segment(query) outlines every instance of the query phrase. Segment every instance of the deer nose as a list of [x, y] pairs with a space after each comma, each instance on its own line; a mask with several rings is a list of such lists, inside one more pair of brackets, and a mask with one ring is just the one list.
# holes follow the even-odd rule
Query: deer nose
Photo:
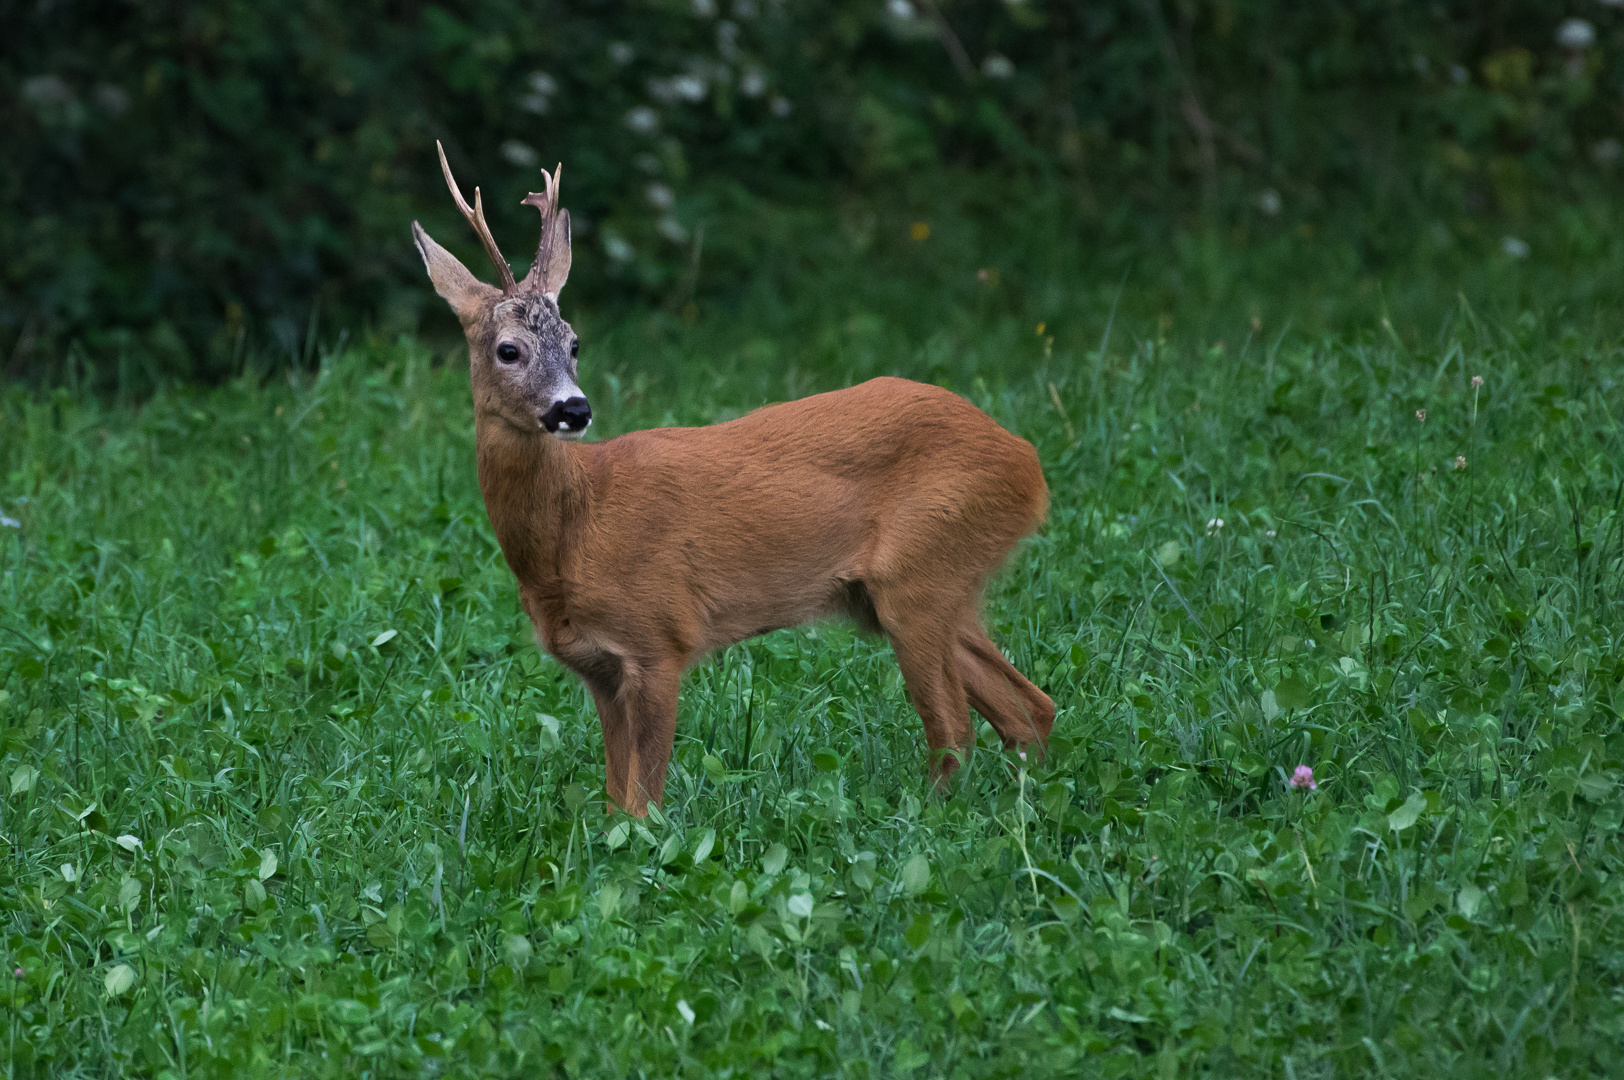
[[541, 425], [550, 433], [571, 433], [578, 434], [585, 431], [591, 422], [591, 408], [586, 398], [579, 396], [575, 396], [554, 403], [541, 418]]

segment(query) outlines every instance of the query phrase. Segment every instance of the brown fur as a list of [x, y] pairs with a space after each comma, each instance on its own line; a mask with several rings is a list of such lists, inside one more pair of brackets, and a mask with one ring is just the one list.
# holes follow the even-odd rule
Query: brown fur
[[[1046, 514], [1047, 488], [1034, 449], [964, 399], [937, 387], [891, 378], [760, 409], [740, 419], [704, 428], [649, 429], [597, 444], [568, 442], [547, 433], [538, 421], [561, 393], [576, 393], [573, 332], [557, 312], [557, 292], [569, 272], [567, 217], [547, 218], [543, 248], [550, 272], [500, 290], [481, 283], [414, 224], [416, 240], [437, 290], [457, 312], [469, 343], [479, 481], [497, 538], [542, 646], [582, 677], [594, 697], [605, 739], [608, 794], [614, 803], [639, 817], [662, 800], [683, 672], [715, 649], [776, 629], [840, 614], [885, 634], [893, 646], [911, 698], [925, 726], [932, 780], [941, 788], [972, 746], [971, 706], [991, 723], [1007, 748], [1042, 748], [1055, 717], [1051, 700], [1017, 671], [988, 638], [977, 610], [986, 578]], [[500, 341], [521, 345], [520, 360], [499, 365], [494, 355]], [[553, 221], [561, 220], [562, 248], [545, 246]]]
[[943, 783], [974, 741], [968, 706], [985, 715], [1007, 746], [1042, 745], [1053, 725], [1054, 705], [1001, 655], [978, 622], [978, 598], [987, 576], [1044, 515], [1048, 493], [1033, 449], [965, 400], [933, 386], [885, 377], [848, 389], [772, 406], [719, 426], [638, 431], [603, 443], [568, 443], [504, 423], [476, 421], [480, 484], [498, 541], [520, 584], [520, 597], [544, 647], [584, 679], [596, 700], [605, 739], [609, 796], [634, 814], [661, 798], [675, 731], [678, 683], [684, 670], [714, 650], [765, 632], [832, 615], [872, 618], [891, 640], [933, 753], [932, 777]]

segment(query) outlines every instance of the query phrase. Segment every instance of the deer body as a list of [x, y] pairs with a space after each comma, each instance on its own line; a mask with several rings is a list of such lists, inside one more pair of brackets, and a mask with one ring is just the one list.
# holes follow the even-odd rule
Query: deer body
[[[513, 284], [501, 291], [481, 284], [418, 228], [418, 243], [437, 288], [457, 311], [469, 338], [480, 488], [495, 532], [541, 645], [582, 678], [594, 698], [605, 738], [607, 795], [635, 815], [661, 800], [676, 727], [678, 690], [683, 672], [712, 651], [762, 633], [833, 615], [846, 615], [890, 639], [932, 751], [931, 776], [943, 785], [975, 740], [968, 710], [981, 712], [1008, 747], [1041, 746], [1053, 725], [1054, 705], [1004, 658], [982, 629], [977, 605], [987, 577], [1046, 513], [1047, 491], [1034, 449], [968, 402], [942, 388], [891, 378], [773, 406], [713, 427], [652, 429], [593, 444], [574, 442], [591, 413], [574, 382], [573, 334], [556, 314], [556, 287], [528, 298]], [[570, 343], [570, 362], [498, 363], [505, 350], [541, 355], [549, 337]], [[493, 252], [480, 210], [465, 211]], [[543, 256], [556, 224], [544, 207]], [[556, 199], [556, 175], [539, 200]]]

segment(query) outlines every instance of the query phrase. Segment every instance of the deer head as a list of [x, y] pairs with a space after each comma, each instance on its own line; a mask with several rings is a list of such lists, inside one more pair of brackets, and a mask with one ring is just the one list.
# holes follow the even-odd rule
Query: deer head
[[441, 147], [437, 144], [444, 177], [457, 206], [475, 231], [501, 279], [500, 289], [479, 281], [456, 257], [438, 244], [414, 221], [414, 240], [437, 293], [446, 300], [458, 317], [469, 345], [471, 381], [476, 411], [481, 418], [498, 419], [522, 431], [543, 431], [565, 439], [579, 438], [591, 421], [591, 408], [576, 382], [578, 338], [559, 312], [558, 297], [572, 264], [569, 212], [558, 208], [561, 165], [550, 175], [543, 171], [543, 193], [530, 193], [521, 203], [538, 208], [543, 221], [536, 259], [522, 282], [516, 282], [486, 223], [478, 187], [472, 208], [463, 198]]

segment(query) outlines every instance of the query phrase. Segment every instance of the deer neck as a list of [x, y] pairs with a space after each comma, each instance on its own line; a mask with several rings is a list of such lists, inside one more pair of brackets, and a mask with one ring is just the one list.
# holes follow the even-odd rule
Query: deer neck
[[557, 581], [569, 546], [587, 510], [590, 496], [586, 458], [590, 452], [588, 445], [563, 441], [541, 431], [520, 431], [499, 417], [476, 416], [476, 448], [479, 483], [492, 526], [509, 566], [522, 585], [545, 589]]

